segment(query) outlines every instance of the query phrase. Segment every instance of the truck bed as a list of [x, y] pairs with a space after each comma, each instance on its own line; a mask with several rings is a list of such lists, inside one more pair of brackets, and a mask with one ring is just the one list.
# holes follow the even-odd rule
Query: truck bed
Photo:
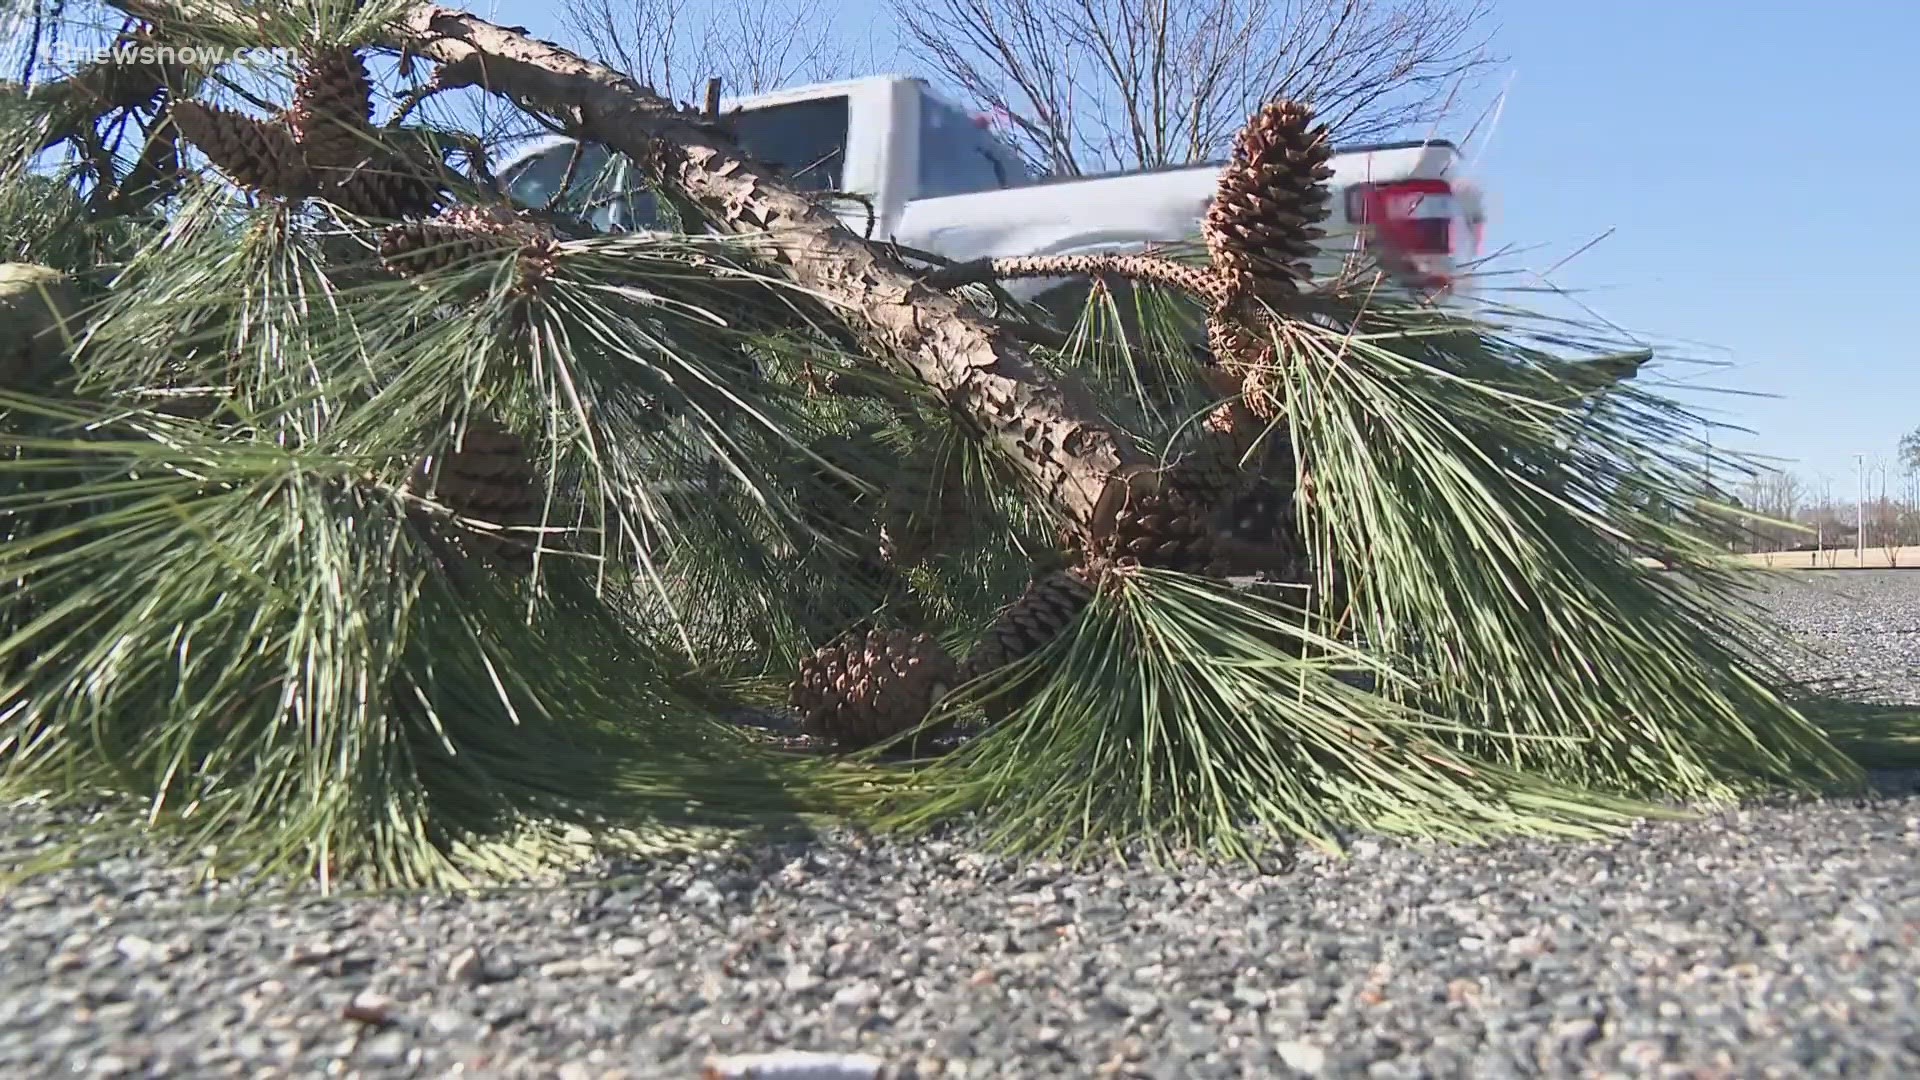
[[[1135, 250], [1150, 243], [1175, 243], [1194, 240], [1216, 189], [1221, 163], [1092, 176], [1059, 178], [1017, 187], [907, 202], [892, 238], [906, 246], [934, 251], [956, 260], [1028, 255], [1063, 255]], [[1335, 173], [1328, 182], [1331, 205], [1317, 273], [1329, 272], [1347, 257], [1358, 234], [1347, 215], [1344, 192], [1355, 184], [1445, 177], [1458, 158], [1456, 147], [1443, 140], [1422, 140], [1338, 149], [1329, 162]], [[1051, 278], [1007, 283], [1013, 295], [1029, 300], [1062, 284]]]

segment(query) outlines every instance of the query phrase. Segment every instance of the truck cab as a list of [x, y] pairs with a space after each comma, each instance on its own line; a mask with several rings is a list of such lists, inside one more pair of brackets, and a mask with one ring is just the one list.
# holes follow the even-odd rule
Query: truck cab
[[[878, 76], [809, 86], [722, 102], [722, 114], [744, 151], [798, 191], [849, 192], [861, 197], [832, 200], [834, 211], [855, 234], [880, 239], [891, 237], [909, 201], [1022, 186], [1034, 181], [1018, 154], [964, 109], [942, 97], [920, 79], [899, 76]], [[659, 225], [657, 206], [629, 161], [611, 156], [603, 146], [590, 145], [574, 169], [569, 197], [591, 205], [586, 217], [594, 226], [611, 231], [641, 231]], [[551, 135], [532, 141], [510, 157], [498, 172], [515, 200], [525, 205], [544, 206], [567, 173], [574, 140]]]

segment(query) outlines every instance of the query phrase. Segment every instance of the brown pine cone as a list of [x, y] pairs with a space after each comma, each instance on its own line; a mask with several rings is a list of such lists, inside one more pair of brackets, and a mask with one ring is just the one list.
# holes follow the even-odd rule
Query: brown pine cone
[[364, 63], [355, 51], [348, 49], [327, 49], [310, 57], [295, 83], [293, 103], [287, 114], [288, 127], [313, 170], [331, 180], [330, 173], [356, 166], [373, 151], [371, 81]]
[[230, 110], [193, 101], [174, 103], [170, 112], [178, 130], [236, 185], [267, 197], [289, 200], [302, 199], [314, 191], [314, 179], [289, 130], [279, 122], [265, 121]]
[[1017, 661], [1042, 649], [1068, 627], [1094, 599], [1093, 589], [1071, 571], [1056, 571], [1032, 582], [1021, 596], [1004, 610], [960, 668], [959, 681], [966, 682]]
[[939, 643], [924, 633], [875, 630], [845, 636], [824, 646], [802, 662], [790, 690], [790, 702], [802, 715], [802, 727], [806, 732], [851, 747], [871, 745], [906, 732], [921, 723], [941, 697], [958, 681], [954, 663]]
[[1237, 288], [1263, 292], [1286, 292], [1311, 273], [1307, 263], [1317, 252], [1317, 242], [1326, 234], [1318, 226], [1328, 214], [1326, 181], [1332, 174], [1328, 133], [1324, 125], [1312, 126], [1312, 112], [1291, 102], [1277, 101], [1257, 112], [1238, 136], [1231, 160], [1220, 175], [1216, 196], [1206, 216], [1202, 231], [1215, 267]]
[[356, 167], [331, 173], [325, 179], [320, 195], [345, 211], [363, 218], [393, 220], [430, 215], [447, 204], [448, 190], [434, 165], [411, 154], [402, 154], [389, 150], [375, 149]]
[[1100, 555], [1120, 563], [1131, 563], [1144, 567], [1205, 574], [1212, 572], [1216, 563], [1214, 510], [1177, 487], [1178, 475], [1173, 473], [1158, 491], [1132, 491], [1114, 518], [1112, 531], [1099, 546]]
[[490, 420], [471, 420], [457, 445], [436, 462], [431, 456], [422, 461], [416, 471], [416, 481], [424, 487], [430, 482], [430, 496], [457, 514], [494, 528], [468, 530], [462, 541], [474, 553], [520, 563], [530, 556], [535, 546], [527, 537], [497, 530], [534, 525], [540, 521], [543, 500], [540, 482], [529, 448], [515, 433]]
[[381, 235], [380, 250], [383, 264], [389, 271], [403, 275], [425, 274], [517, 249], [523, 251], [537, 265], [553, 255], [554, 237], [551, 230], [520, 217], [506, 208], [494, 206], [457, 206], [433, 218], [404, 221], [387, 228]]

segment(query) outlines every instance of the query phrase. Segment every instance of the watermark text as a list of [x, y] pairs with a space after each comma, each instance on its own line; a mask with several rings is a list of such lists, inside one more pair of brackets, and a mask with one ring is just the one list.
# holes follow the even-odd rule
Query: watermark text
[[91, 48], [55, 46], [47, 51], [46, 59], [59, 66], [122, 65], [154, 65], [205, 68], [227, 65], [265, 67], [285, 64], [293, 59], [291, 50], [282, 47], [256, 46], [183, 45], [125, 42]]

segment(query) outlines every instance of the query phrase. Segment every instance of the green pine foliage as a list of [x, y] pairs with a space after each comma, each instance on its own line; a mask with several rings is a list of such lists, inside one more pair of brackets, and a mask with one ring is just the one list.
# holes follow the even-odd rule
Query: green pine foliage
[[[41, 157], [0, 172], [5, 258], [67, 272], [90, 299], [62, 347], [71, 371], [46, 384], [0, 387], [0, 794], [115, 807], [220, 867], [382, 885], [459, 886], [574, 866], [591, 853], [704, 843], [761, 824], [829, 816], [912, 830], [972, 815], [1012, 847], [1083, 852], [1134, 842], [1242, 855], [1285, 841], [1334, 847], [1355, 829], [1463, 841], [1518, 834], [1597, 836], [1643, 816], [1774, 787], [1846, 784], [1859, 775], [1770, 656], [1776, 637], [1707, 539], [1726, 517], [1685, 464], [1692, 418], [1647, 388], [1609, 381], [1646, 360], [1509, 311], [1436, 307], [1350, 283], [1317, 290], [1278, 314], [1267, 390], [1295, 447], [1315, 579], [1279, 588], [1120, 566], [1097, 575], [1095, 603], [1047, 647], [948, 696], [928, 722], [962, 719], [971, 735], [934, 760], [788, 751], [726, 720], [732, 706], [777, 703], [801, 658], [855, 626], [925, 630], [963, 657], [1030, 579], [1068, 562], [1050, 516], [956, 412], [863, 346], [858, 313], [833, 310], [762, 260], [750, 236], [592, 234], [575, 204], [522, 210], [502, 240], [451, 246], [404, 273], [391, 257], [395, 223], [242, 195], [191, 150], [186, 177], [135, 210], [93, 194], [129, 171]], [[1088, 386], [1102, 418], [1153, 455], [1178, 456], [1215, 400], [1195, 365], [1196, 315], [1181, 299], [1145, 288], [1098, 290], [1037, 368]], [[467, 434], [489, 424], [518, 438], [528, 519], [491, 522], [423, 480], [453, 470]], [[253, 46], [373, 41], [381, 10], [273, 4]], [[0, 138], [19, 163], [71, 118], [47, 95], [5, 93]], [[233, 72], [188, 72], [176, 94], [234, 91]], [[458, 204], [498, 205], [472, 170], [449, 181]], [[158, 128], [155, 101], [101, 119]], [[1883, 747], [1850, 712], [1846, 745]]]

